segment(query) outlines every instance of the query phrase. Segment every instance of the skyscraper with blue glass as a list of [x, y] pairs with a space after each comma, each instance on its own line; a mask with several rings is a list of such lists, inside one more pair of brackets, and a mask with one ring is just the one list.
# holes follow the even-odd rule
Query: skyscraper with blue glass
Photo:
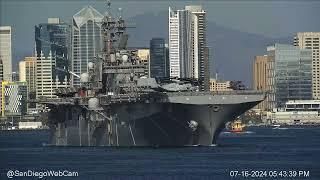
[[54, 90], [61, 87], [67, 87], [69, 84], [69, 75], [67, 72], [69, 68], [69, 58], [70, 36], [70, 26], [63, 22], [61, 22], [59, 18], [48, 18], [48, 23], [42, 23], [35, 27], [35, 47], [37, 60], [36, 61], [36, 96], [39, 97], [43, 96], [48, 97], [55, 97]]
[[167, 70], [169, 67], [167, 60], [167, 53], [165, 45], [165, 41], [164, 38], [153, 38], [150, 42], [150, 76], [153, 77], [169, 77], [169, 74], [167, 74]]
[[[68, 55], [69, 57], [70, 37], [70, 26], [63, 22], [61, 22], [59, 18], [49, 18], [47, 23], [42, 23], [35, 27], [35, 31], [36, 53], [37, 57], [41, 58], [42, 57], [46, 58], [50, 56], [50, 53], [55, 62], [55, 66], [52, 70], [52, 77], [55, 82], [57, 77], [59, 81], [61, 83], [65, 82], [65, 78], [69, 79], [67, 72], [69, 68], [69, 60]], [[61, 69], [65, 69], [66, 71], [57, 70], [56, 68]]]
[[267, 87], [270, 92], [269, 96], [267, 98], [268, 104], [268, 108], [271, 109], [280, 107], [284, 107], [286, 101], [291, 100], [308, 100], [312, 99], [312, 51], [308, 49], [301, 49], [297, 47], [290, 45], [280, 44], [276, 44], [267, 48], [268, 61], [267, 64]]
[[[101, 52], [103, 45], [102, 47], [103, 42], [102, 35], [101, 23], [103, 16], [97, 10], [90, 6], [86, 6], [73, 16], [72, 25], [72, 62], [71, 66], [74, 73], [80, 76], [83, 72], [84, 73], [88, 72], [87, 66], [88, 62], [92, 60], [96, 55], [96, 54]], [[72, 85], [76, 86], [80, 85], [80, 79], [74, 75], [72, 78]]]

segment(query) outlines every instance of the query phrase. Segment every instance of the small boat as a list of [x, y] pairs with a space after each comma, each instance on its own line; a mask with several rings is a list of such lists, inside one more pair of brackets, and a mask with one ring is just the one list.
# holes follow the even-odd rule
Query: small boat
[[275, 125], [272, 125], [273, 129], [279, 129], [281, 125], [277, 124], [273, 124]]
[[5, 129], [3, 130], [9, 130], [9, 131], [13, 130], [17, 130], [17, 127], [13, 126], [9, 127], [8, 127]]
[[245, 131], [244, 130], [245, 125], [240, 121], [242, 120], [237, 120], [235, 121], [230, 123], [227, 127], [228, 131], [233, 133], [237, 133]]
[[274, 127], [271, 129], [280, 129], [284, 130], [289, 129], [285, 127], [281, 127], [281, 125], [279, 124], [275, 124], [271, 126]]

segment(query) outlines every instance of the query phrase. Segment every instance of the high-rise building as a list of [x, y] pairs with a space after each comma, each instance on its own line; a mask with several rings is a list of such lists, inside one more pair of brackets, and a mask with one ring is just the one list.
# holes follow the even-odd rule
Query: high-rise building
[[[268, 59], [267, 55], [263, 55], [265, 56], [255, 56], [253, 64], [253, 83], [252, 81], [253, 89], [255, 90], [259, 90], [266, 91], [267, 89], [267, 65]], [[255, 109], [266, 110], [267, 108], [267, 101], [265, 100], [263, 101], [257, 105]]]
[[67, 87], [69, 80], [68, 81], [69, 76], [68, 72], [69, 62], [68, 54], [70, 41], [69, 42], [70, 29], [69, 25], [60, 21], [60, 19], [56, 18], [49, 18], [47, 23], [42, 23], [35, 27], [36, 57], [37, 55], [36, 67], [37, 71], [36, 72], [36, 96], [39, 97], [43, 96], [50, 97], [55, 97], [54, 90], [61, 87]]
[[320, 54], [319, 56], [320, 50], [320, 32], [299, 32], [294, 39], [294, 46], [298, 46], [302, 49], [311, 49], [312, 51], [312, 83], [313, 99], [320, 99]]
[[[169, 7], [169, 52], [170, 72], [170, 77], [180, 77], [182, 73], [181, 66], [185, 63], [179, 62], [183, 60], [182, 58], [185, 54], [186, 48], [184, 48], [180, 45], [185, 45], [188, 43], [179, 43], [188, 37], [186, 37], [182, 38], [180, 30], [182, 27], [178, 25], [183, 25], [183, 23], [180, 23], [181, 19], [180, 16], [184, 10], [180, 10], [175, 11], [170, 8], [172, 7]], [[186, 29], [188, 28], [183, 28]]]
[[[184, 10], [172, 10], [169, 6], [169, 48], [170, 70], [170, 77], [189, 78], [194, 78], [199, 80], [201, 84], [201, 89], [204, 90], [205, 88], [204, 83], [209, 89], [209, 77], [205, 76], [210, 73], [204, 72], [210, 70], [204, 66], [210, 64], [205, 62], [207, 60], [205, 50], [206, 52], [206, 29], [205, 16], [206, 12], [202, 8], [201, 6], [186, 6]], [[205, 77], [207, 82], [204, 82]]]
[[2, 59], [3, 65], [3, 79], [7, 81], [12, 81], [12, 42], [11, 38], [12, 34], [12, 31], [10, 26], [0, 26], [0, 59]]
[[2, 116], [20, 116], [24, 115], [27, 111], [27, 101], [26, 103], [27, 97], [27, 86], [25, 82], [13, 82], [3, 81], [2, 83], [1, 90], [2, 104], [1, 108], [1, 112]]
[[[19, 62], [19, 81], [28, 83], [27, 84], [28, 94], [28, 99], [35, 99], [36, 97], [36, 72], [37, 74], [36, 67], [37, 58], [35, 57], [25, 57], [24, 60]], [[31, 110], [32, 108], [36, 108], [36, 104], [34, 103], [28, 103], [28, 110]]]
[[267, 67], [267, 88], [270, 93], [267, 98], [268, 105], [268, 109], [283, 107], [288, 100], [308, 100], [312, 99], [312, 51], [308, 49], [301, 49], [292, 45], [276, 44], [272, 46], [267, 47], [267, 54], [268, 58]]
[[25, 57], [24, 60], [19, 62], [19, 81], [28, 83], [27, 84], [28, 90], [28, 92], [35, 92], [36, 90], [36, 63], [37, 58], [35, 57]]
[[170, 68], [169, 53], [169, 44], [165, 44], [165, 49], [166, 59], [165, 57], [166, 61], [166, 76], [169, 77], [170, 77]]
[[165, 63], [167, 63], [166, 58], [166, 51], [165, 42], [164, 38], [152, 38], [152, 39], [150, 42], [150, 76], [153, 77], [167, 77], [170, 75], [168, 74], [167, 73], [167, 69], [166, 69], [168, 65]]
[[52, 57], [52, 61], [55, 61], [55, 67], [52, 67], [52, 78], [54, 81], [57, 77], [62, 85], [66, 77], [69, 81], [69, 74], [66, 72], [69, 70], [69, 66], [70, 62], [69, 63], [70, 39], [70, 25], [61, 21], [59, 18], [48, 18], [48, 23], [42, 23], [35, 27], [36, 56], [37, 56], [39, 60], [43, 57], [48, 58], [50, 53]]
[[[103, 16], [97, 10], [90, 6], [89, 6], [82, 9], [77, 13], [73, 16], [72, 25], [72, 55], [71, 53], [72, 61], [71, 68], [74, 73], [80, 76], [83, 73], [87, 73], [88, 69], [87, 65], [96, 55], [96, 54], [101, 52], [103, 45], [101, 23]], [[80, 79], [74, 75], [72, 79], [72, 85], [76, 86], [80, 85]]]

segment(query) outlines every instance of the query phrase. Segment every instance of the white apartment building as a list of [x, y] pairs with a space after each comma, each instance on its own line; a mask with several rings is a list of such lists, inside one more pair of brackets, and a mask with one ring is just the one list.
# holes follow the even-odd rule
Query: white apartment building
[[169, 52], [170, 74], [171, 77], [186, 78], [192, 78], [203, 79], [205, 75], [205, 60], [206, 60], [204, 51], [206, 46], [205, 21], [205, 16], [206, 12], [202, 8], [201, 6], [186, 6], [184, 10], [173, 10], [169, 6]]
[[179, 48], [180, 50], [179, 41], [179, 11], [173, 11], [169, 6], [169, 54], [170, 72], [170, 76], [173, 77], [180, 77], [180, 59], [179, 57], [180, 53]]

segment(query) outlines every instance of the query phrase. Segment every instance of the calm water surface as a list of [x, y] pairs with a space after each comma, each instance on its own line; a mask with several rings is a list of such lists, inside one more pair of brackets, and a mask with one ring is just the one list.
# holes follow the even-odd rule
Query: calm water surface
[[[83, 148], [75, 147], [47, 147], [48, 132], [44, 131], [0, 131], [0, 179], [7, 179], [7, 170], [14, 170], [25, 171], [30, 170], [37, 171], [56, 170], [54, 171], [62, 170], [75, 171], [79, 173], [79, 177], [65, 178], [62, 177], [50, 179], [231, 179], [230, 171], [288, 171], [292, 170], [301, 171], [309, 171], [309, 178], [293, 178], [296, 179], [320, 179], [320, 127], [311, 127], [282, 129], [262, 128], [252, 127], [247, 129], [249, 132], [238, 134], [222, 133], [216, 147], [194, 147], [172, 148], [121, 148], [99, 147], [87, 147]], [[234, 179], [251, 179], [238, 176]], [[278, 177], [273, 179], [287, 179]], [[253, 178], [256, 179], [266, 179], [264, 178]]]

